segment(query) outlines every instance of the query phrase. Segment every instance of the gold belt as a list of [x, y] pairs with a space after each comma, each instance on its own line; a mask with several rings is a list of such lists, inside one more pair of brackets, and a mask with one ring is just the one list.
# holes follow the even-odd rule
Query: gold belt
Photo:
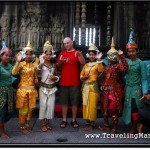
[[89, 85], [91, 85], [95, 83], [95, 81], [91, 82], [84, 82], [84, 84]]
[[22, 89], [33, 90], [36, 88], [33, 86], [21, 86], [18, 88]]
[[54, 84], [48, 84], [41, 82], [40, 81], [40, 86], [47, 88], [52, 88], [56, 86], [55, 82]]
[[106, 86], [106, 88], [105, 86], [103, 90], [113, 90], [115, 89], [111, 86]]

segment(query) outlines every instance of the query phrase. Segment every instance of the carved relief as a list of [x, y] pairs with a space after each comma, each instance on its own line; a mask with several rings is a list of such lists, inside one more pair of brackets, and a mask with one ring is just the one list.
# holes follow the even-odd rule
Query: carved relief
[[50, 16], [50, 20], [48, 21], [50, 21], [49, 32], [50, 36], [50, 40], [54, 48], [62, 48], [63, 46], [62, 42], [64, 38], [64, 34], [65, 26], [64, 16], [59, 14], [58, 15], [54, 17], [52, 16]]
[[14, 49], [15, 48], [17, 47], [17, 19], [14, 17], [12, 21], [12, 24], [10, 32], [10, 40], [11, 38], [10, 43], [10, 47]]
[[9, 22], [9, 18], [5, 16], [5, 17], [2, 18], [2, 26], [1, 31], [2, 39], [4, 39], [5, 40], [7, 45], [8, 45], [10, 41], [9, 30], [10, 29]]
[[[64, 14], [52, 12], [49, 10], [47, 5], [41, 5], [39, 1], [34, 3], [30, 2], [28, 2], [20, 5], [18, 5], [14, 8], [18, 7], [17, 10], [19, 11], [18, 15], [16, 9], [14, 12], [12, 17], [11, 15], [13, 14], [8, 13], [8, 15], [3, 15], [3, 17], [1, 17], [1, 25], [0, 23], [1, 28], [0, 32], [1, 36], [1, 38], [4, 38], [7, 44], [7, 46], [9, 46], [16, 49], [17, 48], [21, 49], [25, 47], [27, 43], [28, 32], [30, 32], [31, 39], [31, 43], [35, 51], [42, 48], [48, 35], [51, 42], [54, 46], [54, 49], [58, 49], [63, 48], [63, 42], [65, 32], [65, 28], [66, 24]], [[5, 8], [3, 14], [6, 14], [6, 10]]]

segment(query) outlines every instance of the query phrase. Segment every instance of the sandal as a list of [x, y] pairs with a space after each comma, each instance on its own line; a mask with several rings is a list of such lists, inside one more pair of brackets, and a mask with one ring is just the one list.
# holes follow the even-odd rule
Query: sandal
[[69, 124], [71, 124], [73, 128], [78, 128], [79, 127], [79, 123], [78, 125], [77, 121], [71, 121], [71, 123]]
[[65, 128], [67, 125], [68, 124], [67, 121], [62, 121], [60, 125], [60, 128]]

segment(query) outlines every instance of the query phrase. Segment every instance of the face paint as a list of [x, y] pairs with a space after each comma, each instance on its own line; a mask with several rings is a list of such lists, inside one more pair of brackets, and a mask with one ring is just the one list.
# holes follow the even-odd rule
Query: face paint
[[116, 62], [119, 60], [118, 53], [111, 53], [113, 54], [108, 54], [107, 57], [109, 61]]

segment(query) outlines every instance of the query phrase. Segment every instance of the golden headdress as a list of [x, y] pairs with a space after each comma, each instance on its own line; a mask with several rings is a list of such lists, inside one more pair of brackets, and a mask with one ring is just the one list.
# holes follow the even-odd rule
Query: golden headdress
[[108, 54], [117, 53], [119, 52], [115, 49], [114, 38], [112, 36], [111, 49], [106, 53]]
[[43, 52], [45, 53], [47, 51], [53, 51], [53, 47], [50, 43], [49, 41], [46, 41], [43, 48]]
[[88, 50], [91, 50], [89, 51], [93, 50], [97, 51], [99, 49], [95, 46], [96, 45], [92, 43], [89, 48]]
[[27, 51], [34, 51], [32, 45], [30, 43], [30, 31], [29, 33], [28, 42], [26, 47], [24, 49], [25, 54]]

